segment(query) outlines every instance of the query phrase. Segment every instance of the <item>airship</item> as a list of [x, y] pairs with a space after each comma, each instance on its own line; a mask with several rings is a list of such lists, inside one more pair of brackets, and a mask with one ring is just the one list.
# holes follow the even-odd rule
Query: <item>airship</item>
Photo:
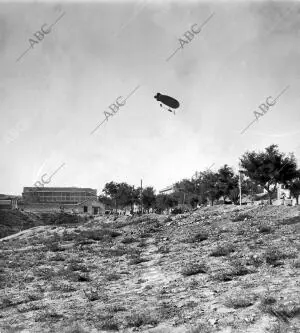
[[[180, 105], [178, 101], [175, 99], [167, 95], [164, 95], [160, 93], [157, 93], [154, 97], [157, 101], [161, 102], [160, 105], [162, 107], [170, 112], [174, 112], [174, 116], [175, 115], [175, 111], [172, 109], [177, 109], [179, 106]], [[164, 107], [163, 104], [166, 106], [168, 107]]]

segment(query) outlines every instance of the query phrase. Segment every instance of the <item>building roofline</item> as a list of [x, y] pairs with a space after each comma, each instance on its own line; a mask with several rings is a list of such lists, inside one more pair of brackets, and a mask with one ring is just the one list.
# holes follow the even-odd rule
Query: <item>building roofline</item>
[[87, 191], [96, 192], [97, 194], [97, 189], [88, 188], [74, 187], [37, 187], [33, 186], [35, 187], [24, 187], [23, 189], [23, 193], [25, 190], [34, 191]]

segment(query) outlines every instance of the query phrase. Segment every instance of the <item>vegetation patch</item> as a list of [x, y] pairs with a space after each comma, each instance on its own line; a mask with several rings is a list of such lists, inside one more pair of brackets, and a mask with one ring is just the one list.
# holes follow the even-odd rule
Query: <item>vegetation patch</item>
[[261, 311], [275, 317], [284, 322], [288, 323], [292, 318], [297, 317], [300, 315], [300, 304], [298, 303], [294, 303], [290, 302], [286, 304], [280, 303], [278, 304], [274, 298], [269, 296], [263, 296], [265, 297], [261, 298], [261, 302], [259, 307]]
[[208, 269], [206, 265], [203, 263], [189, 263], [183, 267], [181, 271], [182, 275], [187, 276], [195, 275], [200, 273], [204, 274], [207, 273]]
[[129, 265], [135, 265], [145, 262], [149, 261], [151, 259], [145, 258], [143, 258], [139, 256], [137, 256], [133, 258], [129, 261]]
[[211, 253], [210, 255], [216, 257], [222, 256], [226, 256], [235, 251], [234, 247], [231, 245], [222, 245], [224, 246], [219, 246], [214, 249]]
[[136, 242], [137, 240], [132, 237], [127, 237], [123, 239], [120, 241], [124, 244], [128, 244]]
[[259, 229], [259, 233], [263, 233], [266, 234], [271, 233], [272, 229], [270, 226], [265, 225], [261, 225], [260, 227], [259, 225], [258, 231]]
[[188, 238], [184, 240], [185, 242], [190, 243], [194, 243], [201, 242], [208, 239], [209, 236], [208, 233], [200, 232], [190, 236]]
[[127, 324], [126, 326], [129, 327], [140, 327], [146, 325], [150, 325], [148, 324], [155, 326], [158, 324], [158, 318], [150, 315], [151, 314], [145, 313], [135, 313], [126, 318]]
[[224, 305], [228, 307], [236, 309], [241, 308], [245, 308], [253, 305], [254, 304], [257, 297], [255, 295], [246, 293], [241, 291], [240, 292], [233, 294], [227, 297], [224, 302]]
[[295, 258], [296, 254], [292, 253], [287, 254], [276, 248], [271, 248], [267, 250], [266, 250], [264, 254], [264, 258], [265, 258], [267, 264], [274, 266], [278, 266], [283, 265], [283, 261], [282, 263], [280, 260], [288, 258]]
[[233, 222], [237, 222], [252, 219], [250, 218], [254, 218], [252, 216], [246, 213], [243, 213], [239, 214], [235, 217], [232, 219], [230, 220]]

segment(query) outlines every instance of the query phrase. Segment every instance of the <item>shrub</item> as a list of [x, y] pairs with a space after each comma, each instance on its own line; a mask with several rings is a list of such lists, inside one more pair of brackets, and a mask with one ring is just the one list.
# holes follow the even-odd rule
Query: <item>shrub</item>
[[132, 237], [125, 237], [121, 242], [124, 244], [129, 244], [137, 241]]
[[70, 264], [69, 262], [68, 269], [69, 269], [73, 271], [89, 272], [89, 270], [85, 265], [75, 262], [71, 262]]
[[109, 281], [116, 281], [120, 279], [122, 277], [118, 274], [116, 273], [111, 273], [107, 275], [106, 276], [106, 280]]
[[272, 229], [271, 228], [270, 226], [263, 225], [261, 226], [260, 226], [258, 230], [259, 230], [259, 233], [270, 233]]
[[80, 274], [76, 274], [75, 276], [78, 282], [87, 282], [91, 281], [90, 277], [89, 275], [85, 273], [82, 274], [78, 273]]
[[297, 304], [293, 303], [283, 304], [277, 304], [276, 299], [271, 296], [267, 295], [265, 295], [261, 298], [261, 302], [259, 306], [262, 312], [269, 314], [276, 317], [280, 320], [287, 323], [289, 322], [289, 320], [297, 316], [299, 316], [300, 312], [300, 307], [299, 303]]
[[81, 231], [80, 235], [85, 238], [98, 241], [109, 241], [113, 238], [117, 237], [121, 235], [121, 233], [117, 232], [117, 231], [106, 228], [102, 228], [104, 229], [86, 230]]
[[208, 239], [208, 234], [206, 233], [200, 233], [202, 232], [198, 233], [193, 237], [193, 242], [201, 242]]
[[112, 319], [107, 319], [103, 322], [102, 322], [100, 326], [102, 328], [100, 329], [111, 331], [118, 331], [119, 329], [118, 323], [116, 322], [114, 318], [110, 318]]
[[137, 246], [140, 247], [146, 247], [147, 245], [146, 241], [143, 239], [141, 241]]
[[221, 270], [214, 275], [214, 278], [217, 280], [227, 282], [227, 281], [231, 281], [234, 277], [238, 276], [242, 276], [251, 273], [246, 267], [239, 263], [237, 263], [232, 266], [226, 269]]
[[131, 265], [134, 265], [145, 262], [149, 261], [150, 260], [146, 258], [142, 258], [139, 256], [137, 256], [135, 257], [129, 261], [130, 266]]
[[159, 253], [161, 253], [166, 254], [170, 252], [170, 248], [168, 246], [164, 245], [163, 245], [159, 247], [157, 251]]
[[245, 213], [241, 213], [243, 214], [240, 214], [235, 217], [230, 221], [234, 222], [237, 222], [247, 220], [252, 218], [252, 216]]
[[230, 307], [235, 309], [248, 307], [251, 306], [255, 303], [256, 296], [251, 294], [248, 294], [244, 292], [238, 292], [240, 293], [230, 295], [225, 299], [224, 304], [225, 306]]
[[227, 245], [223, 246], [219, 246], [214, 249], [211, 253], [210, 255], [216, 257], [222, 256], [226, 256], [231, 253], [235, 251], [233, 246], [231, 245]]
[[58, 253], [56, 254], [48, 260], [52, 261], [65, 261], [65, 258], [62, 254]]
[[300, 259], [299, 258], [295, 260], [294, 260], [292, 264], [292, 267], [295, 268], [300, 268]]
[[65, 331], [64, 329], [63, 333], [87, 333], [91, 332], [86, 330], [77, 323], [72, 323], [70, 327], [68, 327]]
[[58, 242], [52, 242], [50, 239], [48, 242], [44, 243], [44, 244], [46, 251], [56, 252], [65, 251], [65, 249], [61, 247], [60, 243]]
[[126, 308], [120, 305], [116, 304], [117, 305], [111, 305], [107, 308], [108, 312], [113, 312], [113, 313], [117, 312], [121, 312], [126, 311]]
[[173, 209], [171, 213], [171, 214], [175, 215], [184, 213], [182, 212], [184, 211], [180, 208], [177, 208], [177, 207]]
[[141, 326], [150, 324], [151, 325], [157, 325], [158, 323], [158, 319], [153, 317], [148, 314], [144, 313], [140, 314], [136, 313], [126, 318], [127, 322], [127, 327], [141, 327]]
[[277, 266], [284, 264], [278, 260], [283, 259], [287, 257], [287, 255], [282, 252], [278, 249], [274, 248], [269, 248], [271, 249], [266, 250], [264, 255], [265, 257], [266, 263], [270, 265]]
[[181, 270], [182, 275], [187, 276], [195, 275], [201, 273], [206, 273], [208, 269], [206, 265], [203, 263], [189, 263]]
[[88, 290], [84, 290], [85, 295], [89, 301], [94, 302], [92, 301], [99, 300], [101, 297], [101, 295], [97, 289], [92, 289], [92, 288]]
[[251, 265], [257, 268], [258, 267], [262, 265], [264, 261], [263, 260], [259, 255], [254, 254], [253, 256], [253, 254], [249, 256], [246, 261], [246, 265]]
[[201, 323], [196, 326], [195, 326], [187, 331], [187, 333], [212, 333], [213, 331], [213, 330], [208, 324], [204, 323]]

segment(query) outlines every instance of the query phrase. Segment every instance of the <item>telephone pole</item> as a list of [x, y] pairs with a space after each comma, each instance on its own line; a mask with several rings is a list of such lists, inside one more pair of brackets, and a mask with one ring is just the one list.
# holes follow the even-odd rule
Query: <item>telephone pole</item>
[[141, 180], [141, 187], [140, 198], [141, 212], [142, 213], [143, 213], [143, 209], [142, 196], [142, 190], [143, 192], [142, 183], [142, 178]]
[[239, 162], [239, 171], [238, 169], [239, 173], [239, 201], [241, 207], [242, 204], [242, 195], [241, 180], [241, 170], [242, 172], [241, 168], [241, 164]]

